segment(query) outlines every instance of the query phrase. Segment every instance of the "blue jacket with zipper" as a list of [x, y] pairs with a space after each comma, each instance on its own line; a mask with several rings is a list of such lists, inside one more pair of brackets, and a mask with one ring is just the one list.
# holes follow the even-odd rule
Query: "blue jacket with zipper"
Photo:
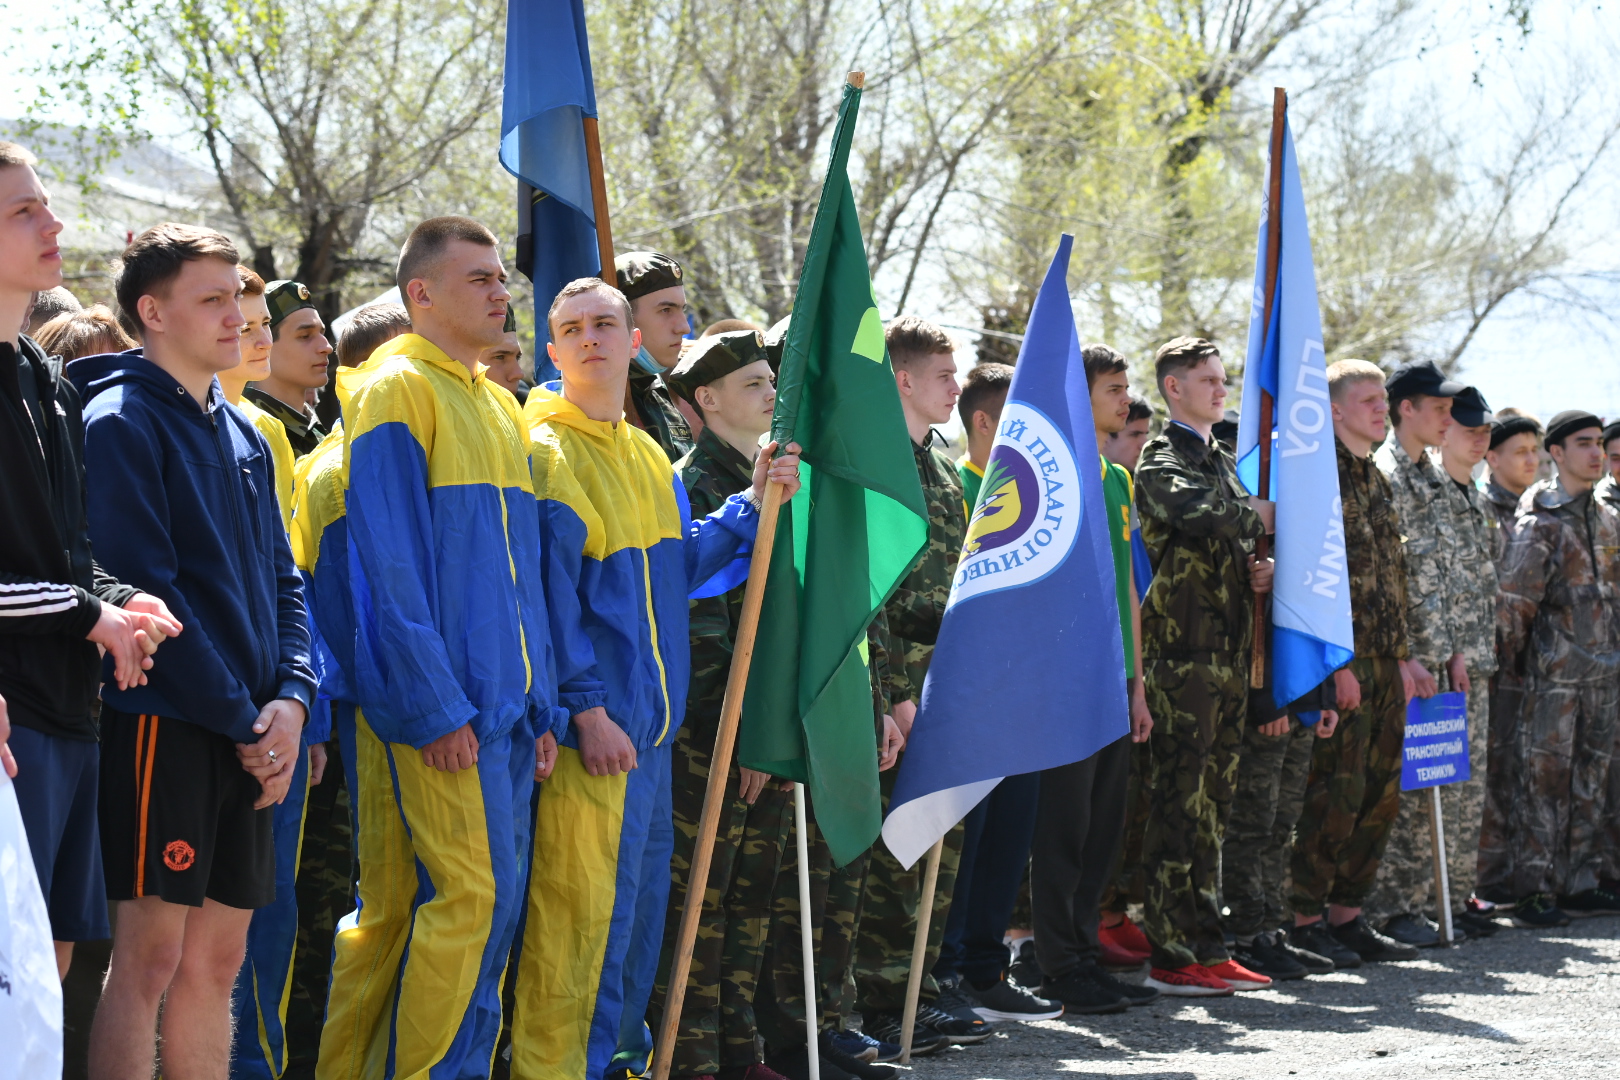
[[89, 531], [100, 564], [124, 581], [163, 600], [183, 626], [183, 633], [160, 646], [145, 686], [121, 690], [108, 681], [103, 700], [121, 711], [175, 717], [249, 744], [260, 738], [251, 729], [262, 707], [275, 698], [296, 699], [309, 708], [316, 688], [303, 588], [281, 520], [268, 445], [248, 419], [227, 404], [216, 382], [202, 404], [139, 350], [83, 358], [67, 365], [66, 374], [83, 398]]

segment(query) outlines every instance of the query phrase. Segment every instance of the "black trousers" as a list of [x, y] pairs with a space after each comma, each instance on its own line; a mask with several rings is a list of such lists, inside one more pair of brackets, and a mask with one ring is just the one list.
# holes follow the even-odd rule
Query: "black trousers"
[[1099, 906], [1123, 838], [1131, 743], [1126, 735], [1082, 761], [1041, 772], [1040, 799], [1031, 854], [1031, 898], [1038, 964], [1047, 980], [1056, 980], [1098, 959]]
[[936, 980], [958, 974], [981, 987], [998, 981], [1007, 969], [1010, 955], [1004, 940], [1028, 866], [1039, 801], [1040, 773], [1008, 776], [965, 817], [963, 848], [940, 955], [934, 969]]

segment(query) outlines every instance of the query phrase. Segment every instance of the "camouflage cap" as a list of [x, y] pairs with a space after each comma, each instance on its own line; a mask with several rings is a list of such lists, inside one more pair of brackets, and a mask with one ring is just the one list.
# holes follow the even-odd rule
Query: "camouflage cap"
[[639, 251], [618, 256], [615, 260], [616, 283], [619, 289], [629, 301], [665, 289], [683, 285], [683, 269], [675, 259], [661, 253], [650, 251]]
[[790, 322], [790, 316], [786, 316], [772, 326], [763, 334], [764, 346], [774, 372], [780, 368], [784, 348]]
[[1482, 394], [1475, 386], [1465, 386], [1462, 391], [1452, 396], [1451, 414], [1454, 422], [1464, 427], [1473, 428], [1483, 426], [1491, 422], [1491, 411]]
[[275, 328], [295, 311], [306, 308], [315, 309], [308, 287], [302, 283], [285, 279], [269, 282], [265, 287], [264, 297], [269, 311], [271, 329]]
[[1572, 409], [1563, 411], [1554, 416], [1549, 423], [1543, 444], [1546, 449], [1562, 444], [1566, 438], [1578, 432], [1591, 428], [1602, 428], [1602, 421], [1596, 415], [1581, 409]]
[[739, 330], [702, 338], [689, 348], [675, 368], [663, 376], [664, 383], [685, 399], [695, 405], [695, 389], [710, 384], [740, 369], [768, 358], [762, 333], [756, 330]]

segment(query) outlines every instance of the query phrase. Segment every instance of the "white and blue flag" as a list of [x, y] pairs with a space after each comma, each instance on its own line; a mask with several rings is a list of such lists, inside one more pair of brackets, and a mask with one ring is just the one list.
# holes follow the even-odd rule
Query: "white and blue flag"
[[1261, 390], [1270, 392], [1274, 402], [1272, 431], [1263, 434], [1272, 444], [1269, 498], [1276, 502], [1275, 552], [1276, 570], [1272, 601], [1271, 658], [1274, 701], [1281, 707], [1309, 692], [1355, 655], [1336, 452], [1310, 240], [1294, 142], [1285, 120], [1282, 144], [1281, 249], [1270, 327], [1265, 325], [1266, 244], [1270, 198], [1263, 200], [1237, 449], [1239, 477], [1250, 491], [1258, 492]]

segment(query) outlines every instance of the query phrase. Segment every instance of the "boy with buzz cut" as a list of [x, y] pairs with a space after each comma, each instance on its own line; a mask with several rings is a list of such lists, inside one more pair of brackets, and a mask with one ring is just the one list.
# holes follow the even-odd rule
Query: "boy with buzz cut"
[[1014, 369], [1011, 365], [990, 362], [979, 364], [969, 370], [956, 406], [966, 435], [966, 450], [956, 463], [963, 490], [964, 513], [970, 520], [975, 508], [1000, 417], [1011, 383]]
[[140, 335], [144, 349], [75, 360], [67, 373], [84, 397], [90, 539], [107, 568], [163, 600], [185, 626], [143, 686], [104, 690], [101, 826], [108, 897], [118, 903], [112, 962], [91, 1033], [89, 1070], [96, 1077], [144, 1079], [153, 1073], [161, 1003], [161, 1071], [170, 1076], [223, 1076], [230, 1055], [230, 1003], [253, 910], [273, 901], [276, 888], [271, 806], [285, 798], [300, 758], [300, 737], [315, 690], [303, 590], [277, 508], [269, 445], [220, 392], [215, 375], [240, 363], [241, 284], [236, 248], [219, 232], [165, 223], [142, 232], [126, 250], [114, 281], [119, 306]]
[[374, 1076], [481, 1075], [494, 1055], [501, 1024], [500, 984], [519, 919], [533, 782], [555, 722], [544, 596], [536, 577], [521, 570], [539, 560], [525, 433], [512, 396], [488, 383], [476, 358], [501, 337], [510, 297], [495, 235], [468, 217], [431, 218], [412, 229], [400, 252], [395, 276], [413, 328], [372, 353], [373, 369], [345, 408], [345, 518], [355, 624], [351, 686], [357, 705], [355, 769], [359, 805], [360, 911], [356, 926], [338, 935], [317, 1076], [322, 1080]]
[[549, 355], [561, 374], [559, 391], [536, 387], [524, 408], [532, 440], [533, 480], [542, 550], [526, 574], [543, 581], [549, 613], [560, 709], [549, 731], [558, 741], [554, 771], [540, 794], [535, 818], [526, 934], [518, 960], [511, 1063], [512, 1076], [586, 1080], [644, 1070], [653, 1045], [645, 1016], [662, 944], [673, 850], [671, 748], [683, 721], [690, 675], [688, 596], [720, 593], [747, 573], [737, 561], [751, 550], [768, 477], [784, 485], [786, 498], [798, 489], [796, 446], [773, 460], [774, 444], [764, 447], [751, 466], [751, 483], [702, 520], [692, 521], [684, 487], [664, 450], [647, 432], [625, 421], [625, 390], [640, 341], [625, 295], [599, 279], [569, 282], [549, 307]]

